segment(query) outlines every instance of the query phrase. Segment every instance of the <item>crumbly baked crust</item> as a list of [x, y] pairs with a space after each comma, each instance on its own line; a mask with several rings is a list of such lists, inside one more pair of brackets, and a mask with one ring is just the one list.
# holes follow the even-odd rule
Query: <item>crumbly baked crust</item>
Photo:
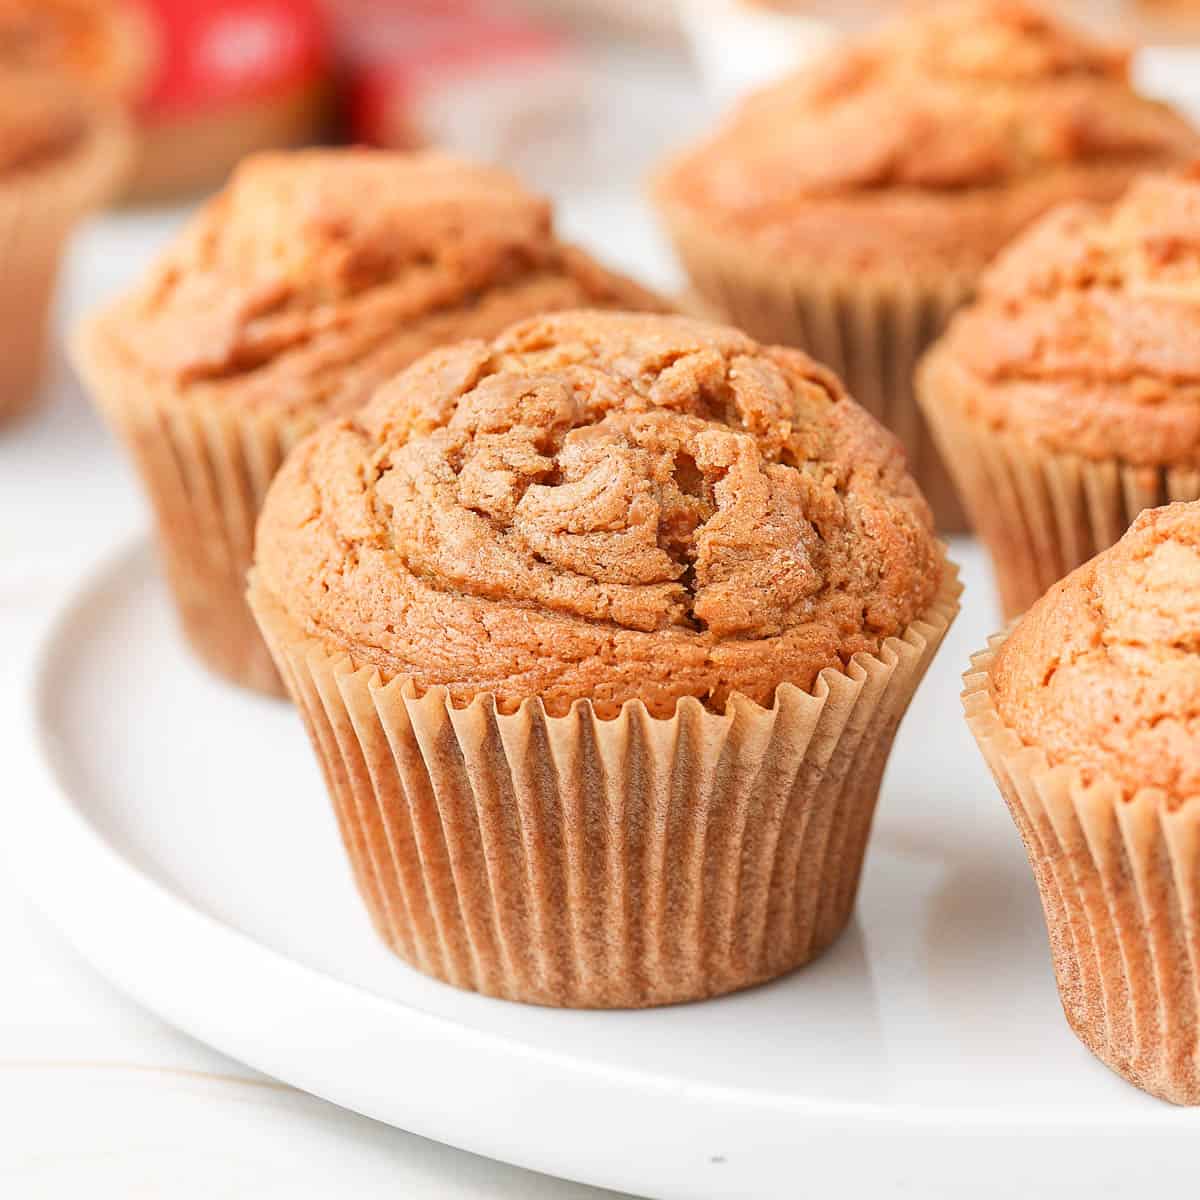
[[1175, 805], [1200, 795], [1200, 502], [1177, 504], [1143, 513], [1120, 542], [1057, 584], [1017, 625], [1000, 648], [990, 669], [989, 690], [1002, 721], [1027, 744], [1042, 748], [1052, 766], [1064, 764], [1080, 769], [1084, 784], [1099, 778], [1113, 780], [1130, 796], [1144, 788], [1161, 788]]
[[1178, 175], [1150, 176], [1138, 181], [1112, 209], [1077, 204], [1052, 213], [1001, 257], [983, 279], [979, 299], [959, 314], [925, 366], [926, 393], [939, 404], [954, 404], [968, 419], [998, 430], [1010, 430], [1056, 452], [1147, 466], [1200, 465], [1200, 167]]
[[479, 167], [436, 153], [405, 155], [372, 150], [323, 150], [255, 155], [243, 163], [226, 190], [211, 200], [140, 285], [97, 319], [90, 334], [103, 340], [111, 356], [182, 406], [230, 406], [280, 417], [311, 419], [356, 408], [376, 384], [433, 347], [460, 338], [491, 336], [522, 315], [583, 305], [662, 309], [662, 301], [554, 237], [550, 205], [502, 171]]
[[1071, 198], [1110, 199], [1140, 170], [1183, 163], [1200, 152], [1198, 134], [1174, 110], [1139, 96], [1130, 85], [1127, 51], [1091, 39], [1018, 0], [970, 0], [909, 14], [839, 51], [822, 65], [789, 78], [748, 99], [712, 137], [676, 160], [659, 180], [659, 198], [674, 215], [783, 259], [867, 268], [902, 260], [901, 277], [928, 268], [970, 273], [981, 268], [1012, 236], [1047, 208]]
[[436, 351], [388, 384], [354, 417], [328, 424], [292, 452], [268, 494], [258, 529], [256, 580], [302, 630], [390, 677], [409, 676], [420, 686], [446, 685], [457, 702], [490, 691], [504, 709], [539, 695], [552, 713], [589, 696], [602, 716], [639, 697], [655, 715], [669, 715], [680, 697], [693, 696], [718, 709], [735, 690], [768, 705], [781, 681], [809, 689], [823, 668], [844, 666], [857, 651], [874, 652], [927, 609], [941, 584], [942, 560], [927, 510], [894, 439], [849, 399], [831, 374], [797, 351], [762, 347], [730, 328], [679, 318], [583, 311], [520, 322], [491, 345], [478, 341]]

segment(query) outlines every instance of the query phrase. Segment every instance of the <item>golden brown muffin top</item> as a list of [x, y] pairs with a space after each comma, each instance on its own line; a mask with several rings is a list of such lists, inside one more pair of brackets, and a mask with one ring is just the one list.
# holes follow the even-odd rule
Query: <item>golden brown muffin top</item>
[[255, 155], [238, 167], [227, 189], [210, 201], [136, 289], [99, 318], [95, 332], [132, 367], [186, 400], [306, 414], [351, 410], [379, 382], [435, 346], [464, 337], [493, 336], [515, 319], [540, 312], [583, 305], [662, 308], [657, 298], [556, 239], [550, 206], [506, 173], [437, 154], [327, 149]]
[[84, 101], [70, 90], [21, 74], [0, 75], [0, 180], [49, 165], [67, 155], [79, 145], [87, 133], [88, 119]]
[[659, 186], [664, 202], [681, 206], [715, 229], [762, 238], [773, 252], [813, 255], [855, 252], [862, 256], [928, 254], [978, 267], [1016, 230], [1053, 203], [1076, 196], [1110, 199], [1135, 170], [1181, 163], [1200, 153], [1200, 137], [1170, 108], [1137, 95], [1130, 84], [1126, 50], [1098, 42], [1019, 0], [965, 0], [923, 6], [834, 52], [826, 61], [751, 96], [712, 137], [669, 167]]
[[135, 98], [147, 79], [152, 52], [151, 36], [147, 19], [138, 5], [127, 0], [0, 0], [0, 67], [69, 78], [74, 84], [107, 98], [127, 100]]
[[1051, 764], [1079, 767], [1086, 781], [1112, 778], [1128, 796], [1144, 787], [1162, 788], [1176, 803], [1200, 795], [1200, 504], [1192, 501], [1144, 512], [1120, 541], [1056, 585], [1027, 614], [1003, 644], [991, 668], [991, 693], [1003, 722], [1027, 743], [1044, 749]]
[[979, 300], [958, 315], [943, 343], [932, 355], [927, 372], [931, 393], [955, 399], [971, 417], [998, 429], [1011, 429], [1058, 451], [1145, 465], [1200, 464], [1200, 168], [1180, 174], [1144, 177], [1111, 209], [1074, 204], [1050, 215], [1005, 253], [983, 279]]
[[810, 689], [820, 671], [877, 649], [926, 610], [941, 583], [942, 559], [926, 504], [907, 474], [899, 444], [848, 397], [831, 374], [797, 351], [762, 347], [732, 329], [683, 318], [580, 311], [520, 322], [491, 344], [477, 341], [434, 352], [381, 389], [355, 417], [328, 424], [295, 450], [270, 490], [258, 530], [257, 580], [301, 628], [391, 677], [412, 677], [421, 687], [446, 684], [457, 701], [490, 691], [506, 709], [536, 695], [555, 713], [588, 696], [609, 716], [627, 699], [641, 698], [655, 714], [671, 713], [678, 698], [691, 695], [718, 709], [734, 691], [768, 706], [782, 681]]

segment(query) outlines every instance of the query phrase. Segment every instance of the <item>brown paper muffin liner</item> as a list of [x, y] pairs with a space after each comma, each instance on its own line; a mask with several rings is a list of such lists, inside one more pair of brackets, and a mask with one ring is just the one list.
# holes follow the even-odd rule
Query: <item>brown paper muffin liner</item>
[[28, 409], [37, 397], [45, 359], [49, 319], [61, 255], [75, 224], [112, 196], [123, 177], [132, 153], [132, 137], [124, 121], [116, 115], [97, 120], [83, 145], [53, 164], [0, 179], [0, 266], [4, 272], [0, 293], [0, 424]]
[[266, 590], [251, 584], [252, 605], [307, 727], [328, 786], [358, 887], [382, 940], [409, 965], [456, 986], [507, 999], [563, 1007], [641, 1007], [707, 998], [769, 980], [810, 961], [833, 941], [850, 918], [881, 778], [897, 726], [957, 609], [958, 577], [948, 564], [945, 585], [929, 610], [875, 656], [859, 655], [845, 671], [825, 670], [811, 694], [783, 684], [770, 710], [737, 695], [720, 715], [687, 697], [669, 720], [651, 717], [641, 702], [627, 702], [614, 720], [598, 719], [589, 701], [577, 701], [564, 716], [552, 716], [534, 699], [507, 715], [486, 694], [457, 709], [441, 687], [420, 693], [407, 678], [388, 682], [301, 632]]
[[1127, 799], [1114, 781], [1102, 777], [1085, 783], [1076, 769], [1050, 766], [1042, 750], [1025, 744], [1003, 722], [988, 691], [989, 671], [1003, 635], [973, 659], [963, 696], [967, 720], [1009, 808], [1024, 843], [1041, 896], [1057, 982], [1067, 1020], [1082, 1042], [1105, 1064], [1140, 1089], [1177, 1104], [1200, 1105], [1200, 801], [1175, 806], [1161, 790], [1147, 788]]
[[697, 302], [763, 342], [799, 347], [836, 372], [853, 398], [900, 438], [907, 452], [910, 470], [931, 505], [939, 531], [950, 533], [968, 528], [955, 488], [916, 401], [913, 379], [918, 359], [941, 333], [953, 312], [969, 299], [974, 281], [953, 275], [936, 284], [914, 278], [866, 273], [852, 276], [824, 275], [808, 266], [800, 274], [740, 253], [686, 221], [668, 217], [668, 228]]
[[288, 450], [309, 428], [269, 414], [188, 407], [171, 390], [126, 369], [98, 327], [86, 329], [75, 349], [77, 361], [97, 406], [127, 446], [151, 502], [162, 560], [185, 635], [198, 657], [213, 671], [233, 683], [270, 695], [285, 696], [286, 691], [245, 599], [246, 579], [252, 560], [255, 526], [266, 491]]
[[952, 403], [926, 392], [921, 399], [975, 528], [990, 552], [1005, 617], [1010, 619], [1025, 611], [1052, 585], [1101, 551], [1115, 544], [1142, 510], [1176, 501], [1200, 499], [1200, 470], [1193, 468], [1161, 468], [1133, 466], [1114, 460], [1101, 461], [1047, 451], [1016, 435], [995, 430], [970, 420]]

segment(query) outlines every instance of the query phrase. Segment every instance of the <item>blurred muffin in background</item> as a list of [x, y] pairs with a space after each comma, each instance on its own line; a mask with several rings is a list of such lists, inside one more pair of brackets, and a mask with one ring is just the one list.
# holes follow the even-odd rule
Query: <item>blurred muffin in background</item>
[[[727, 103], [753, 87], [764, 85], [797, 68], [838, 39], [902, 11], [940, 2], [933, 0], [680, 0], [681, 18], [711, 94]], [[1138, 48], [1132, 67], [1135, 79], [1146, 94], [1181, 106], [1195, 119], [1200, 119], [1200, 2], [1196, 0], [1058, 0], [1052, 11], [1101, 37], [1126, 41]]]
[[296, 146], [318, 140], [327, 130], [331, 114], [332, 68], [329, 31], [322, 0], [0, 0], [0, 71], [7, 65], [66, 79], [90, 93], [128, 105], [137, 120], [140, 146], [126, 197], [137, 201], [169, 200], [218, 185], [241, 158], [257, 150]]
[[468, 337], [490, 337], [517, 318], [578, 306], [659, 309], [658, 299], [555, 237], [550, 205], [507, 174], [433, 153], [410, 155], [350, 148], [266, 154], [241, 164], [227, 189], [209, 202], [141, 283], [86, 325], [77, 343], [77, 361], [98, 406], [128, 446], [154, 507], [167, 570], [188, 638], [202, 659], [228, 679], [271, 693], [281, 686], [243, 598], [257, 513], [268, 484], [290, 446], [328, 416], [353, 412], [378, 383], [432, 348]]
[[942, 529], [962, 528], [963, 514], [913, 396], [912, 375], [918, 356], [972, 291], [982, 269], [1004, 244], [1043, 212], [1066, 199], [1112, 199], [1142, 170], [1184, 163], [1200, 152], [1200, 135], [1175, 111], [1137, 95], [1129, 81], [1127, 52], [1086, 35], [1017, 0], [965, 0], [922, 7], [747, 100], [710, 138], [671, 161], [654, 184], [658, 205], [696, 290], [707, 303], [760, 338], [801, 346], [839, 371], [856, 397], [900, 435]]
[[983, 278], [977, 300], [958, 314], [917, 372], [921, 402], [972, 517], [993, 558], [1005, 614], [1011, 618], [1028, 608], [1057, 580], [1118, 540], [1142, 510], [1174, 501], [1200, 499], [1200, 172], [1200, 165], [1186, 173], [1141, 178], [1114, 207], [1073, 204], [1046, 216], [1001, 256]]
[[1126, 19], [1144, 41], [1155, 43], [1185, 43], [1200, 44], [1200, 2], [1196, 0], [1133, 0], [1124, 6], [1127, 10]]
[[111, 100], [132, 104], [140, 99], [155, 68], [158, 51], [156, 35], [144, 0], [0, 0], [0, 70], [15, 70], [63, 77], [82, 89]]
[[120, 109], [74, 90], [44, 73], [28, 74], [12, 69], [0, 70], [0, 422], [27, 408], [36, 397], [45, 355], [48, 322], [61, 255], [72, 229], [83, 216], [106, 201], [118, 186], [129, 164], [132, 145], [128, 125]]

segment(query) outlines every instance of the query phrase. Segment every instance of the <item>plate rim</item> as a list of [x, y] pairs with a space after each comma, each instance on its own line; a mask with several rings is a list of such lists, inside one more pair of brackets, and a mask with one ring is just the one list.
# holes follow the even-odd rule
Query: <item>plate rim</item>
[[[521, 1167], [607, 1188], [645, 1188], [646, 1178], [605, 1150], [585, 1161], [555, 1149], [544, 1132], [586, 1120], [603, 1122], [609, 1139], [621, 1127], [637, 1142], [637, 1124], [663, 1103], [672, 1107], [670, 1144], [681, 1148], [711, 1136], [715, 1145], [738, 1144], [738, 1154], [700, 1155], [695, 1178], [673, 1166], [677, 1181], [658, 1180], [659, 1195], [700, 1195], [687, 1189], [702, 1179], [706, 1196], [744, 1195], [748, 1176], [726, 1166], [755, 1148], [760, 1158], [749, 1179], [763, 1181], [762, 1163], [780, 1165], [768, 1135], [803, 1121], [805, 1138], [853, 1129], [856, 1135], [906, 1133], [1023, 1135], [1046, 1130], [1047, 1110], [1000, 1107], [966, 1111], [910, 1103], [899, 1109], [883, 1100], [821, 1100], [724, 1084], [687, 1081], [578, 1058], [387, 997], [303, 963], [200, 909], [128, 860], [87, 817], [85, 800], [75, 799], [55, 762], [56, 733], [48, 710], [72, 630], [91, 600], [149, 571], [164, 585], [146, 534], [121, 543], [76, 577], [43, 622], [16, 692], [20, 721], [15, 751], [36, 795], [25, 798], [22, 840], [0, 840], [0, 849], [21, 889], [85, 959], [118, 988], [177, 1028], [256, 1070], [386, 1124]], [[420, 1096], [402, 1104], [352, 1080], [340, 1085], [278, 1045], [254, 1044], [280, 1013], [250, 1010], [256, 993], [260, 1008], [289, 989], [318, 1000], [322, 1016], [371, 1011], [405, 1055], [441, 1072], [441, 1093], [454, 1078], [462, 1088], [520, 1092], [527, 1106], [520, 1118], [543, 1138], [511, 1137], [501, 1121], [456, 1123], [447, 1105], [423, 1109]], [[1134, 1105], [1105, 1119], [1053, 1111], [1055, 1132], [1091, 1137], [1118, 1131], [1196, 1135], [1190, 1110]], [[221, 1000], [219, 1013], [189, 1001], [185, 962], [177, 980], [162, 979], [174, 937], [223, 982], [191, 993]], [[71, 868], [88, 887], [55, 888], [54, 877]], [[734, 1113], [758, 1130], [757, 1138], [728, 1127]], [[481, 1078], [480, 1066], [505, 1073], [500, 1081]], [[412, 1090], [419, 1093], [430, 1080], [423, 1074]], [[794, 1132], [786, 1156], [795, 1162]], [[308, 1027], [291, 1015], [297, 1033]], [[161, 958], [142, 952], [156, 946]], [[248, 1027], [236, 1029], [239, 1014]]]

